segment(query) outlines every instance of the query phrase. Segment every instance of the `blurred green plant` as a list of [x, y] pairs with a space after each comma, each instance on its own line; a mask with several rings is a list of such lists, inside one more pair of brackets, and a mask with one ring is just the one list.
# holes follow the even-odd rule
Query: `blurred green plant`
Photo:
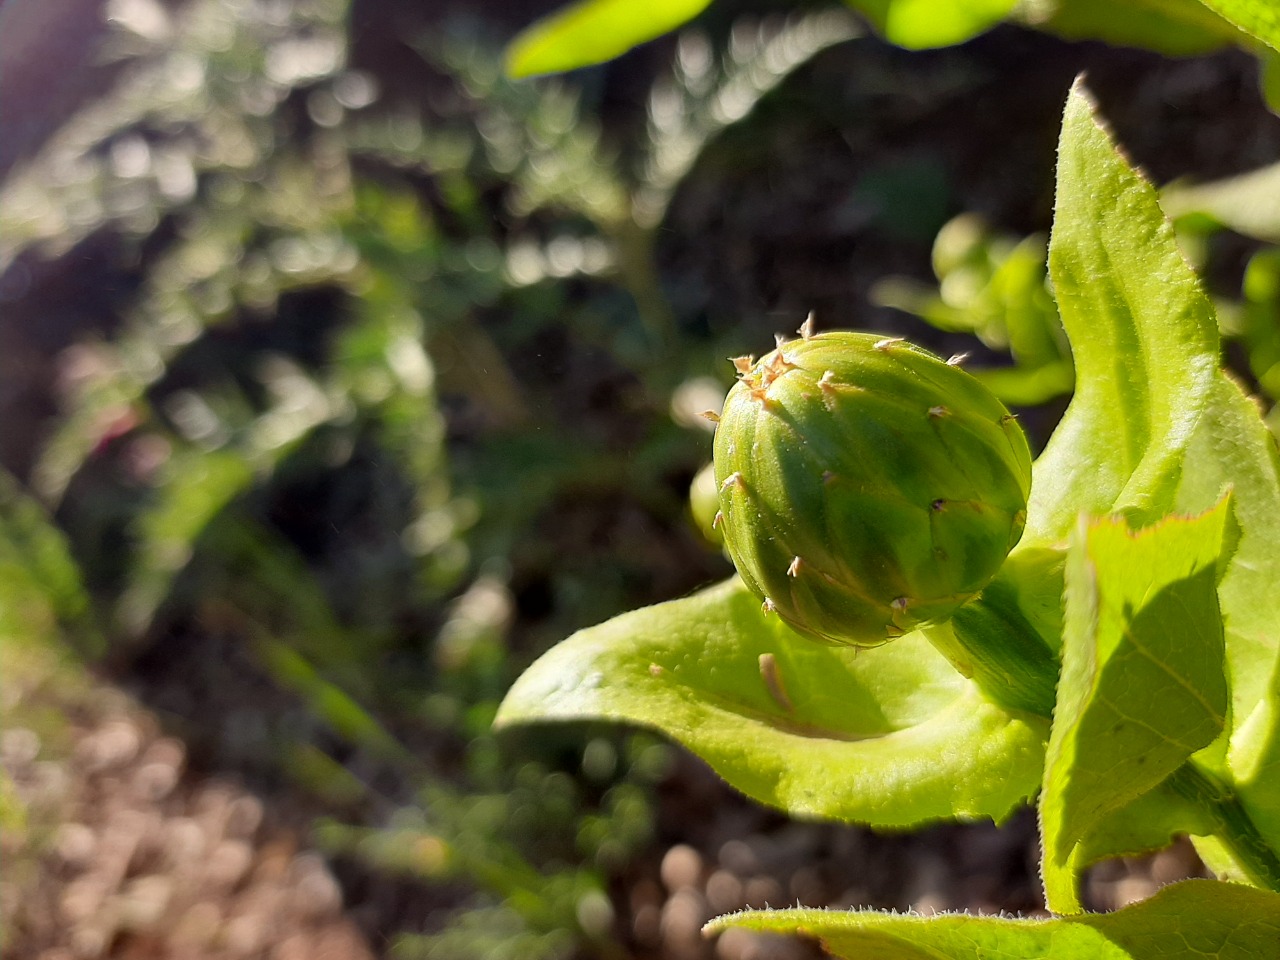
[[[844, 0], [845, 4], [861, 13], [888, 42], [913, 50], [960, 44], [1006, 20], [1073, 39], [1095, 39], [1118, 45], [1142, 47], [1173, 56], [1195, 55], [1234, 44], [1255, 52], [1263, 64], [1262, 87], [1273, 107], [1280, 103], [1280, 29], [1271, 0], [1167, 0], [1157, 4], [1142, 0], [863, 0]], [[710, 0], [674, 0], [638, 5], [619, 0], [579, 0], [528, 27], [508, 47], [506, 70], [518, 77], [557, 72], [603, 62], [692, 20], [708, 6]]]
[[[6, 474], [0, 496], [0, 616], [5, 650], [70, 648], [86, 659], [218, 686], [218, 643], [269, 681], [268, 704], [255, 703], [262, 685], [218, 690], [231, 714], [221, 747], [231, 760], [306, 789], [333, 813], [317, 824], [316, 841], [329, 852], [467, 893], [438, 929], [397, 939], [396, 955], [549, 957], [612, 952], [613, 917], [604, 882], [650, 841], [649, 786], [664, 774], [668, 749], [645, 736], [539, 737], [499, 744], [490, 727], [502, 691], [548, 638], [651, 596], [670, 554], [633, 549], [624, 529], [607, 532], [596, 556], [566, 557], [554, 510], [584, 500], [619, 524], [684, 525], [682, 488], [700, 457], [691, 411], [670, 409], [672, 392], [710, 367], [720, 345], [688, 341], [670, 314], [653, 266], [654, 239], [677, 186], [706, 146], [807, 59], [854, 33], [848, 18], [827, 16], [744, 28], [723, 55], [696, 34], [682, 40], [674, 72], [652, 92], [647, 147], [638, 157], [617, 157], [569, 87], [513, 85], [482, 42], [461, 35], [433, 39], [422, 48], [446, 89], [429, 115], [380, 102], [377, 78], [347, 66], [346, 0], [195, 0], [177, 13], [137, 0], [116, 0], [111, 53], [127, 62], [120, 85], [72, 119], [39, 156], [0, 186], [0, 271], [20, 260], [66, 266], [84, 245], [105, 237], [125, 267], [121, 293], [59, 356], [60, 408], [21, 483]], [[546, 591], [552, 615], [515, 627], [520, 590]], [[172, 707], [175, 721], [197, 730], [206, 706]], [[639, 421], [634, 435], [615, 436], [619, 406]], [[590, 402], [601, 383], [620, 396]]]
[[1197, 262], [1212, 261], [1213, 238], [1229, 231], [1262, 244], [1251, 251], [1242, 273], [1240, 297], [1221, 298], [1216, 305], [1222, 334], [1240, 344], [1248, 370], [1270, 410], [1265, 419], [1274, 433], [1280, 434], [1280, 416], [1276, 406], [1280, 401], [1280, 245], [1280, 175], [1280, 164], [1275, 164], [1220, 180], [1203, 183], [1176, 181], [1162, 191], [1162, 204], [1177, 227], [1187, 255]]
[[[872, 301], [910, 313], [942, 331], [972, 333], [988, 348], [1009, 354], [1013, 365], [969, 369], [1005, 403], [1032, 407], [1070, 392], [1074, 381], [1071, 355], [1047, 279], [1047, 239], [1039, 234], [1023, 238], [996, 232], [977, 214], [965, 213], [950, 220], [936, 236], [931, 261], [938, 283], [936, 288], [905, 277], [887, 277], [872, 288]], [[1175, 180], [1161, 191], [1161, 204], [1177, 227], [1183, 252], [1200, 268], [1212, 259], [1212, 239], [1227, 230], [1256, 242], [1244, 267], [1239, 295], [1218, 296], [1215, 306], [1222, 336], [1240, 345], [1249, 371], [1270, 410], [1280, 399], [1280, 247], [1280, 164], [1199, 185]], [[1267, 419], [1274, 432], [1279, 422], [1273, 410]]]
[[936, 290], [905, 278], [886, 278], [872, 290], [872, 301], [912, 313], [941, 331], [973, 333], [988, 348], [1010, 353], [1013, 366], [969, 370], [1006, 404], [1033, 406], [1071, 392], [1074, 380], [1070, 351], [1055, 303], [1047, 286], [1047, 237], [1038, 234], [1022, 239], [996, 233], [976, 214], [963, 214], [949, 221], [935, 238], [931, 261], [938, 283]]

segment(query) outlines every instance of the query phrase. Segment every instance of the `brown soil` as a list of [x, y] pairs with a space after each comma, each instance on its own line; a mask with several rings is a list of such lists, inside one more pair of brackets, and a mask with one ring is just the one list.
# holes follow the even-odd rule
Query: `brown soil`
[[4, 957], [19, 960], [182, 958], [186, 960], [363, 960], [375, 956], [356, 924], [344, 914], [342, 891], [323, 858], [308, 849], [297, 829], [281, 822], [258, 796], [233, 781], [188, 771], [184, 743], [162, 732], [154, 716], [112, 687], [94, 682], [72, 694], [65, 686], [39, 684], [6, 690], [6, 713], [18, 717], [62, 717], [45, 739], [28, 726], [9, 726], [0, 737], [0, 762], [26, 812], [26, 829], [4, 833]]

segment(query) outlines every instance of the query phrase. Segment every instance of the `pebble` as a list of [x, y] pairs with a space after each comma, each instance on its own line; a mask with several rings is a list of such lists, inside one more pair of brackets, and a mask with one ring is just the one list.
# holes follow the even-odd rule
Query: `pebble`
[[660, 905], [653, 903], [647, 903], [633, 910], [632, 923], [632, 932], [638, 944], [645, 947], [656, 947], [661, 941], [661, 925], [662, 911]]
[[[86, 701], [61, 711], [76, 716], [72, 744], [60, 758], [30, 730], [16, 725], [0, 733], [0, 756], [34, 823], [57, 825], [45, 835], [52, 857], [41, 857], [31, 844], [32, 830], [5, 846], [3, 855], [24, 857], [33, 873], [18, 897], [0, 872], [1, 923], [22, 933], [5, 944], [6, 954], [45, 960], [94, 960], [99, 957], [175, 957], [270, 960], [372, 960], [373, 955], [352, 920], [342, 913], [342, 891], [325, 861], [316, 853], [300, 853], [293, 834], [265, 827], [263, 801], [234, 785], [207, 778], [186, 778], [186, 749], [177, 738], [162, 736], [155, 720], [118, 692], [94, 692]], [[652, 880], [655, 943], [664, 893]]]
[[60, 825], [55, 835], [54, 846], [58, 854], [69, 867], [80, 867], [87, 863], [94, 853], [97, 843], [97, 836], [91, 828], [82, 823], [71, 822]]
[[673, 893], [694, 886], [699, 882], [703, 866], [701, 855], [691, 846], [680, 844], [670, 848], [663, 857], [660, 869], [660, 875], [666, 888]]
[[754, 873], [760, 869], [759, 859], [751, 846], [741, 839], [735, 839], [726, 842], [719, 848], [718, 859], [721, 865], [737, 874], [742, 875]]
[[206, 882], [214, 888], [229, 889], [236, 887], [250, 870], [253, 860], [253, 850], [248, 843], [238, 840], [225, 840], [216, 847], [209, 856], [204, 868]]
[[0, 763], [11, 770], [25, 766], [33, 762], [39, 756], [41, 745], [40, 738], [31, 730], [20, 727], [0, 731]]
[[814, 866], [804, 866], [794, 872], [788, 882], [788, 891], [792, 901], [803, 905], [816, 906], [822, 905], [828, 886], [824, 881], [820, 871]]
[[756, 909], [763, 909], [770, 906], [774, 907], [785, 906], [785, 894], [781, 885], [778, 880], [771, 876], [765, 875], [760, 875], [750, 879], [744, 886], [744, 905]]
[[712, 910], [716, 913], [725, 913], [740, 909], [744, 901], [743, 884], [735, 874], [725, 869], [716, 870], [708, 879], [706, 886], [706, 898]]
[[147, 930], [154, 929], [165, 916], [175, 891], [172, 878], [162, 875], [150, 875], [137, 878], [130, 882], [117, 898], [120, 925], [130, 929]]
[[99, 772], [125, 765], [135, 756], [141, 743], [141, 737], [137, 726], [126, 720], [112, 720], [79, 743], [75, 755], [85, 769], [91, 772]]

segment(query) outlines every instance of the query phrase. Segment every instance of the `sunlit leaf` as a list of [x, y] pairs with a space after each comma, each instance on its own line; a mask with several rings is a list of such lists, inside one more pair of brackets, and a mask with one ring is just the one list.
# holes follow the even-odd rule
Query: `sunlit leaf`
[[1060, 143], [1056, 210], [1049, 255], [1051, 281], [1076, 364], [1077, 387], [1072, 402], [1035, 467], [1024, 546], [1065, 542], [1080, 513], [1102, 515], [1120, 511], [1141, 520], [1161, 517], [1170, 506], [1187, 446], [1218, 376], [1218, 336], [1212, 308], [1196, 276], [1180, 254], [1171, 227], [1158, 206], [1155, 190], [1123, 159], [1098, 121], [1079, 81], [1069, 96]]
[[1201, 0], [1204, 4], [1253, 37], [1275, 50], [1280, 52], [1280, 9], [1273, 0]]
[[1175, 218], [1196, 214], [1202, 214], [1239, 233], [1271, 242], [1280, 242], [1280, 162], [1225, 179], [1199, 184], [1172, 184], [1161, 193], [1161, 204], [1167, 213]]
[[961, 43], [991, 28], [1005, 18], [1016, 5], [1019, 0], [846, 0], [848, 4], [866, 14], [889, 42], [910, 49], [933, 48]]
[[520, 77], [565, 71], [610, 60], [641, 44], [675, 29], [692, 19], [708, 5], [711, 0], [650, 0], [641, 4], [629, 0], [581, 0], [528, 27], [511, 43], [506, 56], [506, 69], [511, 76]]
[[847, 960], [1170, 960], [1253, 960], [1280, 955], [1280, 895], [1241, 886], [1211, 881], [1193, 880], [1166, 887], [1150, 899], [1113, 913], [1044, 920], [1015, 920], [1010, 918], [945, 915], [929, 918], [878, 913], [811, 910], [750, 911], [717, 919], [707, 926], [710, 933], [737, 927], [759, 932], [794, 933], [819, 939], [829, 955]]
[[762, 614], [758, 600], [735, 579], [684, 599], [631, 612], [577, 634], [545, 654], [514, 685], [498, 713], [499, 726], [537, 720], [605, 719], [654, 727], [693, 750], [731, 784], [757, 800], [796, 814], [901, 827], [938, 818], [986, 816], [1001, 820], [1036, 789], [1046, 731], [1044, 721], [1012, 716], [991, 704], [917, 633], [870, 651], [816, 644]]
[[1234, 517], [1239, 527], [1239, 542], [1218, 591], [1225, 624], [1226, 652], [1231, 694], [1232, 729], [1227, 755], [1218, 772], [1229, 777], [1257, 827], [1275, 849], [1280, 850], [1280, 735], [1280, 453], [1256, 406], [1228, 377], [1220, 376], [1204, 419], [1191, 442], [1173, 509], [1189, 512], [1204, 509], [1230, 485]]
[[[1080, 910], [1075, 887], [1079, 845], [1123, 807], [1154, 788], [1222, 732], [1228, 707], [1222, 627], [1215, 586], [1230, 512], [1226, 500], [1214, 510], [1196, 519], [1170, 518], [1135, 534], [1118, 518], [1083, 522], [1071, 546], [1066, 579], [1066, 618], [1062, 668], [1040, 804], [1046, 892], [1050, 908], [1062, 913]], [[1133, 852], [1135, 847], [1116, 835], [1118, 849], [1093, 851], [1108, 854]]]
[[1171, 56], [1185, 56], [1203, 54], [1233, 43], [1247, 42], [1246, 36], [1199, 0], [1035, 0], [1021, 0], [1014, 16], [1029, 26], [1073, 40], [1100, 40], [1112, 45], [1137, 47], [1152, 50]]

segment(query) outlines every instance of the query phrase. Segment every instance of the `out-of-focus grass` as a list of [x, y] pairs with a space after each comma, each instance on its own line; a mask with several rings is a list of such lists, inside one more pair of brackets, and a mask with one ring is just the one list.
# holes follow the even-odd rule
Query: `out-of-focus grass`
[[[613, 154], [569, 86], [513, 84], [499, 76], [496, 50], [466, 37], [432, 37], [422, 48], [443, 82], [430, 110], [380, 109], [377, 77], [347, 68], [345, 1], [194, 0], [176, 12], [137, 0], [116, 3], [112, 54], [125, 60], [120, 86], [86, 108], [0, 190], [0, 269], [37, 262], [56, 274], [104, 239], [115, 255], [118, 284], [59, 355], [58, 407], [23, 482], [6, 478], [0, 528], [0, 623], [7, 686], [57, 686], [63, 704], [95, 664], [133, 681], [157, 712], [209, 757], [323, 809], [312, 839], [328, 852], [439, 887], [442, 907], [394, 948], [402, 955], [547, 957], [612, 952], [613, 915], [605, 884], [651, 837], [649, 786], [664, 773], [667, 751], [649, 738], [565, 730], [497, 740], [488, 729], [500, 695], [529, 658], [564, 632], [724, 569], [685, 526], [683, 495], [706, 435], [670, 417], [671, 391], [724, 356], [724, 348], [681, 333], [657, 284], [652, 245], [666, 205], [702, 147], [807, 58], [852, 33], [847, 19], [806, 20], [740, 40], [722, 59], [702, 41], [684, 45], [674, 76], [654, 93], [649, 145], [634, 164]], [[6, 787], [6, 829], [32, 830]]]

